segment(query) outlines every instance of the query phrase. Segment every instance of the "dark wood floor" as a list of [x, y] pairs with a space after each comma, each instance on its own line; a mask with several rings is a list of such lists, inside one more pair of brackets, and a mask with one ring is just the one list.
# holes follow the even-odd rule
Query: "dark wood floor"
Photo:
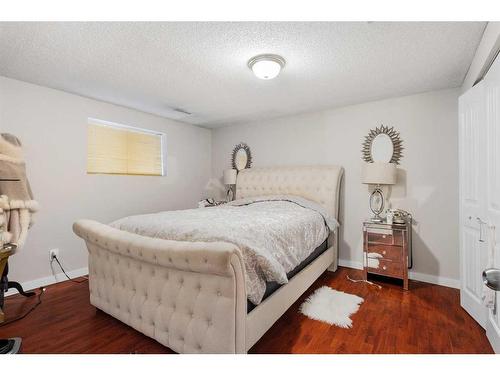
[[[363, 283], [352, 283], [346, 279], [346, 275], [356, 278], [361, 278], [361, 271], [341, 268], [335, 274], [325, 272], [314, 284], [274, 325], [252, 349], [250, 353], [492, 353], [492, 349], [482, 328], [459, 306], [459, 290], [418, 282], [410, 282], [410, 291], [405, 292], [397, 285], [383, 281], [381, 290]], [[86, 282], [80, 284], [65, 282], [48, 287], [43, 297], [43, 303], [32, 313], [22, 320], [0, 328], [0, 337], [22, 336], [24, 353], [172, 353], [167, 348], [93, 307], [89, 303], [88, 286]], [[353, 329], [345, 329], [308, 319], [297, 312], [301, 302], [317, 288], [324, 285], [363, 297], [365, 301], [353, 318]], [[5, 309], [8, 317], [16, 316], [31, 307], [37, 298], [26, 299], [18, 295], [7, 298]]]

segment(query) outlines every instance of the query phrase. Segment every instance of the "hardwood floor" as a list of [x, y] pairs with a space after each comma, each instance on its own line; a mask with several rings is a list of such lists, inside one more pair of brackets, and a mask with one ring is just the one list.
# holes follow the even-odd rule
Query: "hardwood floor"
[[[345, 277], [361, 278], [362, 271], [341, 268], [335, 273], [325, 272], [311, 287], [274, 325], [252, 349], [249, 353], [492, 353], [492, 349], [482, 328], [459, 306], [459, 290], [414, 281], [410, 281], [410, 289], [407, 293], [399, 286], [386, 281], [380, 282], [382, 289], [362, 283], [352, 283]], [[23, 337], [23, 353], [172, 353], [170, 350], [90, 305], [87, 282], [80, 283], [64, 282], [47, 288], [41, 305], [26, 318], [0, 328], [0, 337]], [[312, 320], [298, 313], [298, 308], [305, 298], [323, 284], [339, 290], [358, 295], [365, 299], [358, 312], [352, 316], [353, 328], [345, 329]], [[36, 297], [29, 299], [18, 296], [7, 297], [5, 310], [8, 319], [18, 315], [30, 308], [36, 301]]]

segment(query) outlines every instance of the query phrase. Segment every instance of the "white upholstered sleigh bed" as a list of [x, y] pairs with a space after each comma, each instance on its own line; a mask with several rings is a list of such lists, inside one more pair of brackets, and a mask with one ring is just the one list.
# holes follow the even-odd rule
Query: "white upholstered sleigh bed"
[[[89, 277], [90, 301], [96, 307], [179, 353], [246, 353], [273, 324], [326, 269], [333, 271], [337, 270], [338, 254], [338, 231], [329, 235], [327, 249], [292, 278], [254, 308], [247, 314], [247, 294], [245, 282], [245, 268], [240, 250], [236, 245], [226, 242], [200, 242], [178, 241], [148, 237], [124, 231], [90, 220], [79, 220], [74, 225], [74, 232], [85, 240], [89, 253]], [[239, 173], [237, 178], [236, 199], [267, 195], [291, 195], [301, 197], [319, 204], [338, 220], [341, 183], [344, 169], [338, 166], [301, 166], [245, 169]]]

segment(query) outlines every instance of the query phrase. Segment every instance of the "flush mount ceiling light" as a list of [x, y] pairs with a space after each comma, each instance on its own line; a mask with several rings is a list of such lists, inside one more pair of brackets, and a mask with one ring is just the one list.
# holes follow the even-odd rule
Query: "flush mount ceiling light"
[[262, 54], [264, 55], [259, 55], [252, 58], [248, 61], [248, 65], [255, 75], [257, 77], [261, 79], [268, 80], [272, 79], [279, 75], [281, 69], [285, 66], [285, 62], [284, 58], [278, 55], [270, 54]]

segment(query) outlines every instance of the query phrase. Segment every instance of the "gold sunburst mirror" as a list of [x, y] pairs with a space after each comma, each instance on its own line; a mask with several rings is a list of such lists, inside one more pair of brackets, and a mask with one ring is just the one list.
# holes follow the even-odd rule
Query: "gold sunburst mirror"
[[369, 134], [365, 137], [362, 150], [362, 159], [368, 163], [378, 162], [399, 164], [402, 154], [403, 147], [402, 146], [402, 141], [398, 132], [393, 127], [381, 126], [371, 130]]

